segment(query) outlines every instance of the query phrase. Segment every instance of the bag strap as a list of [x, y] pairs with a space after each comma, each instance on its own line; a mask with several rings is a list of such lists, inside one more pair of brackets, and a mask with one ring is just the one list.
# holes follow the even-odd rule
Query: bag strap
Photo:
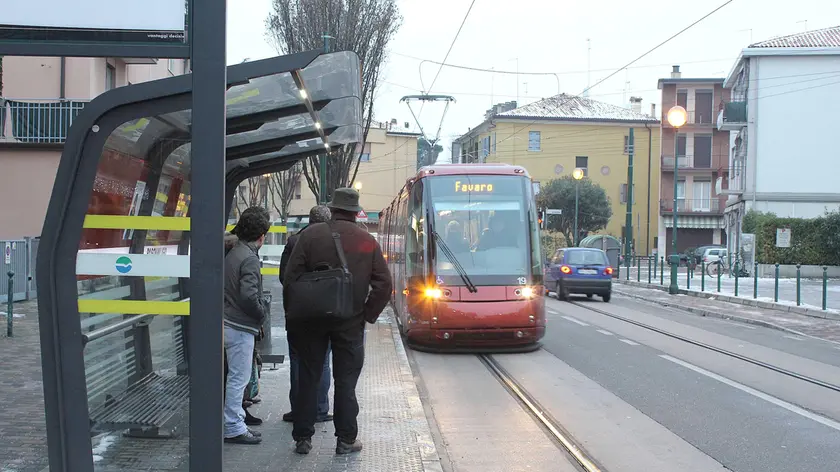
[[[343, 269], [346, 271], [349, 271], [344, 251], [340, 241], [340, 236], [337, 232], [333, 231], [332, 235], [335, 247]], [[331, 222], [329, 225], [332, 230]]]

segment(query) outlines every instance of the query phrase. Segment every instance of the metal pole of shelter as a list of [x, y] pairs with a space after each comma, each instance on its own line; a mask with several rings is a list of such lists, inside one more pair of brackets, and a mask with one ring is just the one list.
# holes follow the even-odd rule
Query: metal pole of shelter
[[629, 130], [628, 145], [628, 169], [627, 174], [626, 207], [625, 236], [625, 260], [627, 265], [628, 273], [630, 266], [631, 248], [633, 239], [632, 216], [633, 195], [634, 149], [634, 130], [631, 126]]
[[[319, 195], [320, 193], [319, 203], [324, 205], [328, 202], [327, 195], [327, 161], [329, 150], [326, 153], [321, 155], [319, 162]], [[324, 52], [325, 54], [329, 52], [329, 40], [330, 36], [325, 33], [323, 34], [324, 48]]]
[[192, 165], [191, 232], [202, 236], [191, 238], [190, 279], [190, 293], [205, 295], [190, 299], [190, 313], [196, 315], [190, 319], [188, 334], [188, 360], [190, 367], [190, 391], [189, 414], [190, 421], [189, 472], [223, 472], [223, 423], [222, 419], [223, 397], [223, 337], [222, 332], [223, 286], [223, 232], [226, 222], [225, 207], [226, 79], [226, 0], [206, 0], [192, 10], [191, 34], [193, 79], [192, 142], [191, 154], [202, 162]]

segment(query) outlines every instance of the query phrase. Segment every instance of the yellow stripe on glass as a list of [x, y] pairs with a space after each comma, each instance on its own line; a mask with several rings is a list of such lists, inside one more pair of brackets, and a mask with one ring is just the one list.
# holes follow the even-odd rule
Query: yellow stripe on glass
[[[124, 230], [128, 229], [139, 230], [178, 231], [190, 231], [190, 217], [140, 216], [104, 215], [86, 215], [83, 226], [83, 228], [90, 229], [113, 229]], [[274, 225], [269, 228], [269, 233], [287, 233], [287, 227]], [[233, 229], [235, 225], [227, 225], [226, 229], [229, 231]]]
[[261, 268], [261, 274], [264, 275], [268, 275], [279, 276], [280, 272], [279, 267], [265, 267]]
[[185, 302], [159, 301], [125, 300], [108, 300], [80, 299], [78, 302], [78, 308], [80, 313], [99, 313], [142, 314], [167, 315], [186, 316], [190, 315], [190, 304]]

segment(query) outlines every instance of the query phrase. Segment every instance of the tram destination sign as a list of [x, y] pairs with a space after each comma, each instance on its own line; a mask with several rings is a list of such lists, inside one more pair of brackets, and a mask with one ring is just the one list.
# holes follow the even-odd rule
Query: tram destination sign
[[188, 9], [193, 0], [145, 0], [141, 1], [119, 0], [0, 0], [0, 55], [24, 55], [147, 58], [189, 58], [189, 46], [187, 41]]

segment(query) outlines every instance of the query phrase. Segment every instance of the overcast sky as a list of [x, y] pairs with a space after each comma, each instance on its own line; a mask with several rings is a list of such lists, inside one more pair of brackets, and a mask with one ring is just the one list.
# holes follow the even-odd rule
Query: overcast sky
[[[592, 85], [725, 2], [721, 0], [697, 0], [693, 2], [664, 2], [660, 1], [476, 0], [446, 64], [513, 72], [527, 73], [544, 72], [557, 74], [561, 93], [580, 94], [587, 86], [587, 68]], [[628, 104], [630, 96], [643, 97], [643, 110], [649, 112], [651, 102], [660, 110], [656, 79], [669, 76], [672, 65], [680, 64], [683, 77], [723, 77], [729, 73], [740, 50], [752, 42], [809, 30], [840, 25], [840, 0], [735, 0], [715, 14], [590, 91], [590, 98], [618, 105]], [[395, 117], [400, 124], [408, 122], [417, 130], [407, 105], [398, 101], [405, 95], [417, 94], [430, 85], [440, 66], [421, 60], [442, 61], [472, 0], [399, 0], [404, 22], [392, 44], [375, 105], [375, 120], [387, 121]], [[456, 100], [445, 118], [440, 138], [447, 154], [451, 140], [481, 122], [485, 111], [494, 103], [518, 99], [520, 106], [558, 93], [558, 79], [553, 75], [496, 74], [444, 67], [430, 93], [453, 95]], [[274, 56], [276, 52], [265, 39], [264, 21], [270, 9], [271, 0], [237, 0], [228, 11], [228, 64]], [[428, 103], [419, 120], [430, 139], [435, 135], [444, 109], [443, 103]], [[588, 62], [587, 38], [591, 45]]]

